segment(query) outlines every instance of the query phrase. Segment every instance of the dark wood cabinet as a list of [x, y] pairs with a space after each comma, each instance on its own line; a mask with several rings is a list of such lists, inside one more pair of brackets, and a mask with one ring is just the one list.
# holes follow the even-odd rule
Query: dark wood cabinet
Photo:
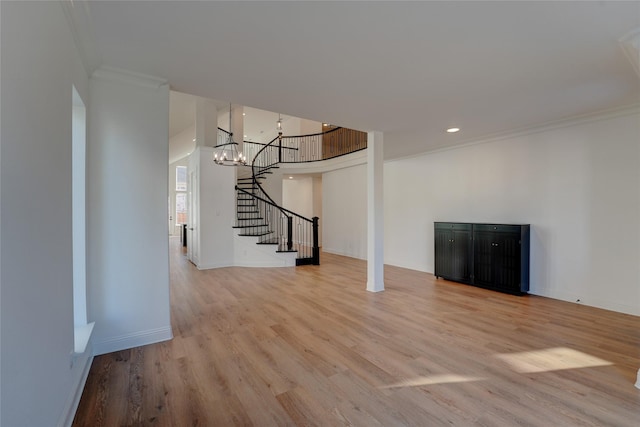
[[435, 276], [442, 277], [450, 280], [468, 283], [471, 281], [472, 269], [472, 228], [471, 224], [457, 223], [436, 223], [435, 230], [435, 243], [436, 247], [435, 268]]
[[[434, 226], [435, 244], [435, 276], [447, 279], [514, 294], [523, 294], [529, 291], [529, 243], [530, 225], [524, 225], [453, 223], [435, 222]], [[465, 244], [459, 242], [463, 230], [469, 237]], [[453, 237], [454, 230], [458, 232], [457, 237]]]

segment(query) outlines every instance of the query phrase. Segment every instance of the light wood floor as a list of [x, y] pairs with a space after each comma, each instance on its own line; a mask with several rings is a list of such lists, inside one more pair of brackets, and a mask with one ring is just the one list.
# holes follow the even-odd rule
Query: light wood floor
[[640, 391], [633, 386], [639, 366], [640, 318], [534, 296], [516, 297], [436, 279], [430, 274], [386, 266], [385, 273], [386, 291], [376, 294], [365, 292], [366, 264], [362, 261], [323, 253], [322, 265], [291, 268], [225, 268], [198, 272], [186, 259], [177, 241], [172, 241], [171, 284], [172, 341], [95, 357], [75, 420], [74, 426], [287, 426], [291, 425], [352, 426], [468, 426], [640, 426]]

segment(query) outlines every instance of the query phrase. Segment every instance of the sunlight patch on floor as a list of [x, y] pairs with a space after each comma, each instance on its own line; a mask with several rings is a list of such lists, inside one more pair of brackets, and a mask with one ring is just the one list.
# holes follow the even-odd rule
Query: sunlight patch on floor
[[379, 387], [382, 389], [386, 389], [408, 387], [415, 387], [428, 385], [443, 384], [481, 381], [487, 378], [451, 374], [438, 374], [440, 375], [422, 376], [406, 380], [385, 386]]
[[497, 354], [496, 357], [508, 364], [515, 371], [521, 373], [532, 373], [559, 370], [572, 369], [612, 365], [611, 362], [590, 355], [579, 351], [564, 347], [553, 348], [516, 353]]

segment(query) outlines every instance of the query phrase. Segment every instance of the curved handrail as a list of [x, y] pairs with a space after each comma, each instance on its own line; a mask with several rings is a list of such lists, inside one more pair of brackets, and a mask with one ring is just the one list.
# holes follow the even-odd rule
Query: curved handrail
[[[280, 133], [266, 144], [260, 142], [261, 146], [251, 160], [251, 192], [236, 185], [236, 191], [240, 194], [248, 195], [255, 203], [256, 212], [264, 212], [264, 223], [244, 222], [237, 228], [260, 228], [262, 234], [251, 234], [249, 235], [268, 236], [275, 232], [277, 237], [266, 237], [258, 242], [286, 244], [287, 250], [291, 252], [294, 246], [305, 254], [297, 259], [319, 265], [318, 227], [319, 218], [310, 219], [277, 204], [262, 186], [261, 181], [266, 173], [271, 173], [270, 169], [277, 168], [279, 163], [294, 163], [311, 161], [324, 160], [357, 151], [366, 148], [366, 136], [363, 141], [362, 132], [340, 127], [318, 133], [294, 136], [284, 136]], [[324, 143], [333, 144], [329, 147], [332, 153], [335, 149], [339, 154], [329, 157], [324, 155]], [[326, 141], [323, 137], [334, 133], [338, 135]], [[252, 218], [240, 218], [242, 222]], [[293, 231], [294, 222], [297, 231]], [[222, 133], [229, 133], [219, 128]], [[311, 248], [312, 254], [308, 252]]]
[[314, 136], [318, 136], [332, 133], [341, 129], [346, 129], [348, 128], [339, 127], [335, 127], [335, 128], [317, 133], [300, 135], [283, 135], [283, 138], [297, 138]]
[[296, 217], [309, 222], [314, 222], [310, 219], [302, 216], [296, 213], [285, 208], [281, 207], [276, 204], [271, 200], [268, 200], [254, 194], [236, 186], [235, 189], [240, 192], [248, 195], [272, 206], [277, 208], [282, 211]]
[[[278, 205], [273, 200], [264, 189], [260, 183], [256, 176], [256, 167], [255, 163], [258, 158], [262, 152], [270, 146], [279, 139], [276, 137], [268, 143], [261, 149], [257, 153], [252, 160], [252, 177], [255, 184], [260, 190], [268, 199], [273, 206], [279, 208], [284, 214], [284, 208]], [[269, 167], [273, 167], [270, 164]]]

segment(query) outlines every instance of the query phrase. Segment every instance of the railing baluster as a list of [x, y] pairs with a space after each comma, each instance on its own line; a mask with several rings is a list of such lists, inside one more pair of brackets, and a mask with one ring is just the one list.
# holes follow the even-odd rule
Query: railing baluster
[[[280, 135], [266, 144], [261, 144], [245, 141], [245, 153], [252, 156], [252, 169], [253, 185], [250, 192], [236, 187], [237, 191], [251, 196], [258, 211], [258, 216], [262, 217], [261, 223], [265, 224], [263, 235], [258, 239], [261, 243], [269, 242], [275, 238], [279, 250], [298, 250], [298, 258], [310, 259], [313, 265], [319, 265], [318, 223], [320, 218], [308, 219], [277, 205], [264, 190], [258, 178], [263, 176], [279, 163], [293, 163], [319, 161], [351, 153], [366, 148], [366, 133], [338, 127], [325, 132], [310, 135], [296, 136], [286, 136]], [[238, 218], [249, 218], [248, 213], [238, 214]], [[257, 221], [251, 221], [251, 225], [259, 225]], [[224, 138], [223, 130], [220, 134]]]

